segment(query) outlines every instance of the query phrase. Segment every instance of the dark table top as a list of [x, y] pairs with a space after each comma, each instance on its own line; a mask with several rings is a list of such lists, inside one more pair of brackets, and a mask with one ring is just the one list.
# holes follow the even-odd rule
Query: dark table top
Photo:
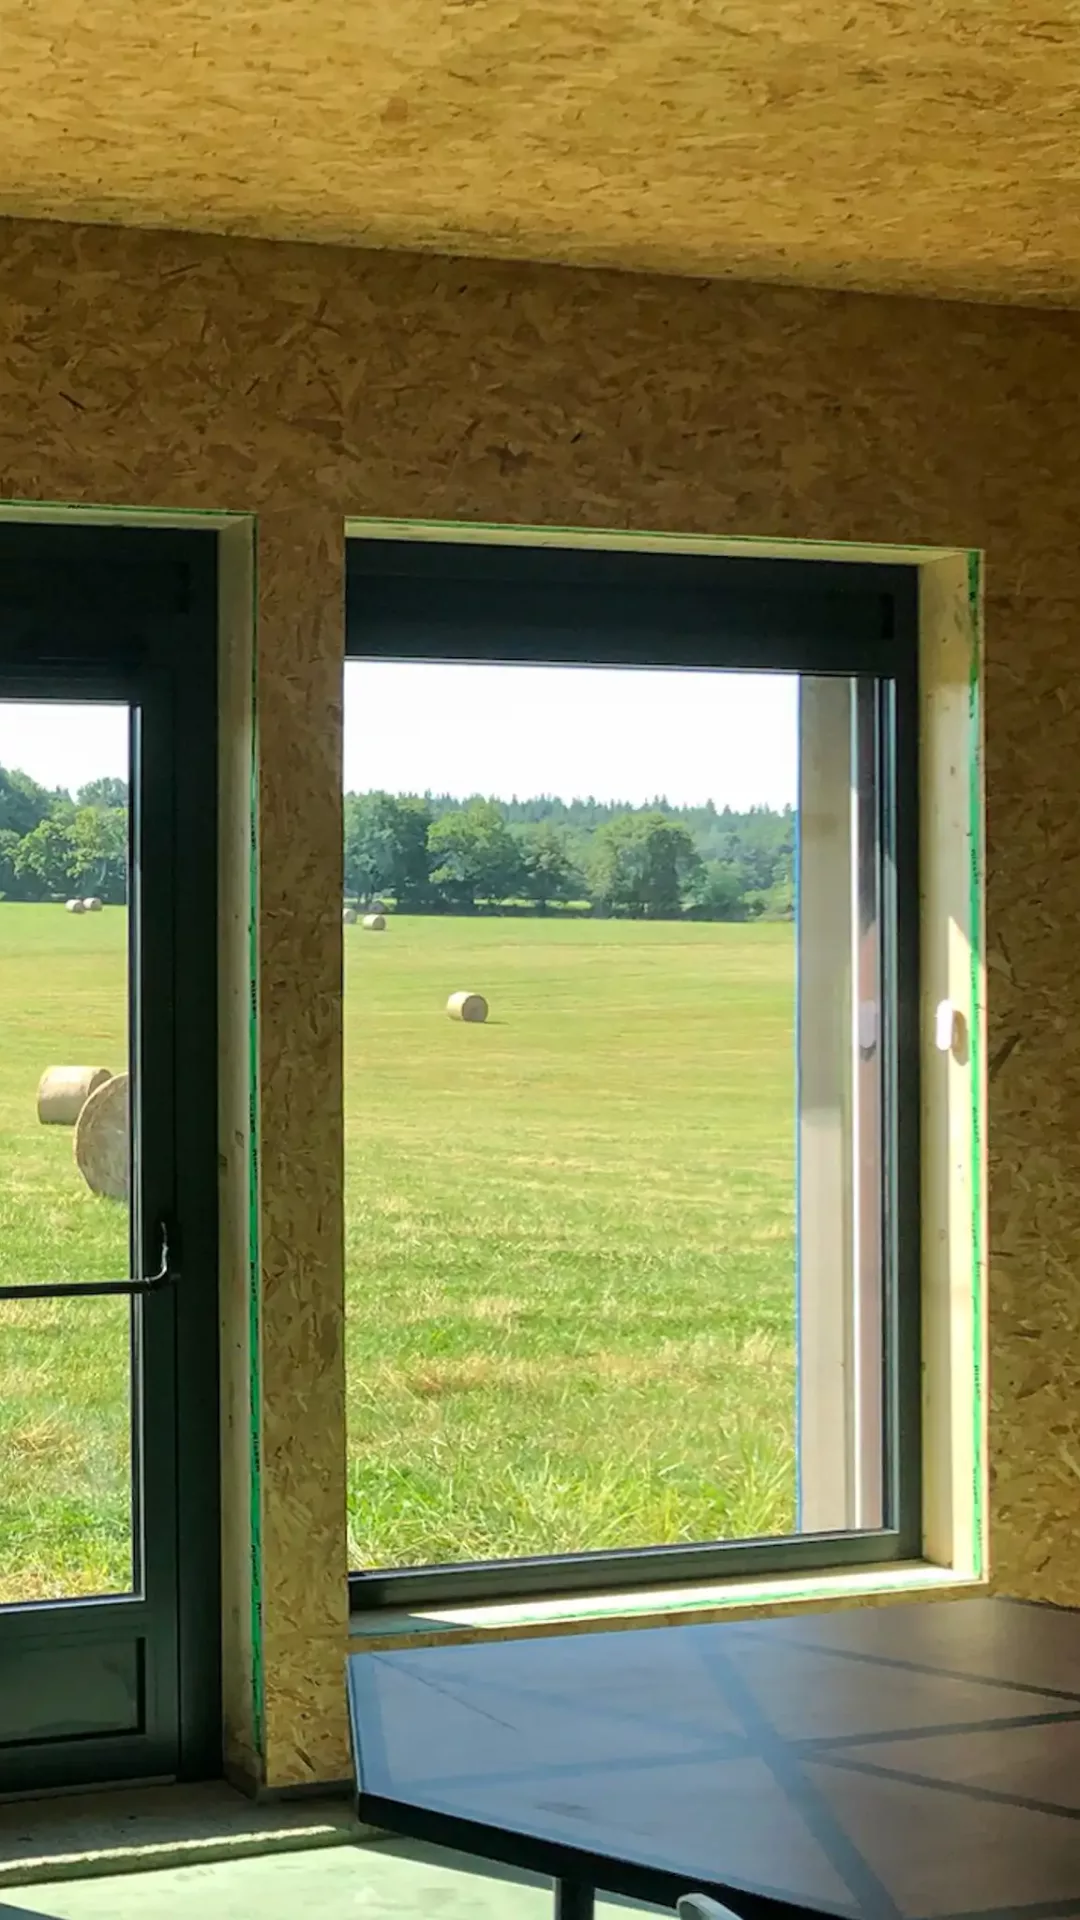
[[711, 1891], [748, 1916], [782, 1907], [878, 1920], [1040, 1920], [1080, 1913], [1080, 1614], [1017, 1602], [976, 1600], [358, 1654], [348, 1664], [362, 1816], [376, 1824], [487, 1857], [664, 1903], [693, 1888]]

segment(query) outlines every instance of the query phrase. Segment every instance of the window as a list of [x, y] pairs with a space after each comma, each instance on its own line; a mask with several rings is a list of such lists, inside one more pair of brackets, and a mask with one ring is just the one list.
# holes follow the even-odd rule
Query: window
[[350, 1528], [358, 1604], [580, 1589], [909, 1557], [919, 1552], [919, 1123], [916, 569], [587, 547], [374, 538], [350, 542], [346, 687], [346, 1206]]
[[58, 524], [0, 519], [0, 980], [6, 1045], [0, 1119], [0, 1794], [48, 1791], [108, 1781], [213, 1775], [221, 1766], [218, 1461], [217, 834], [218, 553], [214, 530], [98, 524], [77, 515]]

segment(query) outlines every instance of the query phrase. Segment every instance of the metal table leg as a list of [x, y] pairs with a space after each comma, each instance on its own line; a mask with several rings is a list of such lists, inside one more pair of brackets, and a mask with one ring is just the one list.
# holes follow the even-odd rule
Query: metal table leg
[[593, 1920], [595, 1894], [592, 1886], [578, 1881], [560, 1878], [555, 1881], [554, 1920]]

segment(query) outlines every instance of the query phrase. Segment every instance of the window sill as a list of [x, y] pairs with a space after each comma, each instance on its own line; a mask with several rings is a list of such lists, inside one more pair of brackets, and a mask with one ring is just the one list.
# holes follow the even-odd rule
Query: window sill
[[435, 1605], [410, 1611], [354, 1613], [349, 1621], [349, 1652], [380, 1650], [410, 1642], [415, 1645], [450, 1644], [564, 1631], [675, 1625], [694, 1619], [739, 1617], [817, 1609], [960, 1597], [986, 1585], [985, 1579], [925, 1561], [848, 1570], [651, 1589], [457, 1606]]

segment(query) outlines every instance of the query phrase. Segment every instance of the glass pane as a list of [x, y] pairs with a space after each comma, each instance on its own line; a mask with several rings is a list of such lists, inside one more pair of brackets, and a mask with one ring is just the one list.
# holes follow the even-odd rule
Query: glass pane
[[[129, 977], [127, 924], [129, 710], [118, 706], [0, 701], [0, 1005], [5, 1043], [0, 1068], [0, 1287], [121, 1277], [130, 1271], [127, 1098]], [[131, 1307], [124, 1297], [0, 1302], [0, 1603], [131, 1591], [134, 1582]]]
[[880, 689], [871, 681], [805, 677], [800, 689], [800, 829], [797, 934], [799, 992], [798, 1203], [799, 1525], [806, 1532], [881, 1527], [885, 1521], [884, 1448], [883, 1046], [887, 1027], [883, 990]]
[[374, 1568], [754, 1538], [882, 1522], [880, 901], [877, 687], [783, 675], [352, 661], [346, 671], [346, 1082], [349, 1483], [352, 1566]]

